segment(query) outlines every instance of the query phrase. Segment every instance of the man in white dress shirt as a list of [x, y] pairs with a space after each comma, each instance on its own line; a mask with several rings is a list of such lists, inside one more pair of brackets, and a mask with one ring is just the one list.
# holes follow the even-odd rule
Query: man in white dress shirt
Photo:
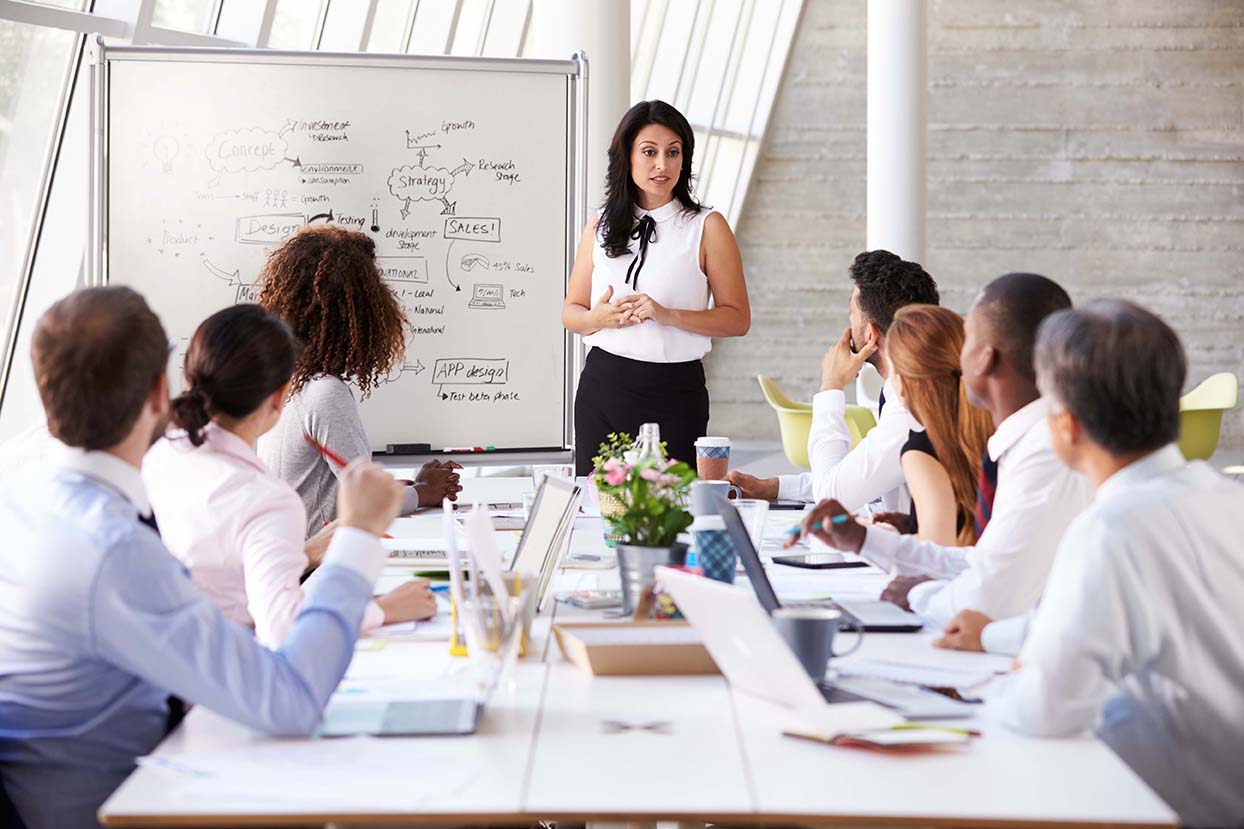
[[1042, 326], [1037, 353], [1041, 387], [1050, 403], [1048, 419], [1056, 453], [1097, 488], [1094, 501], [1065, 534], [1045, 592], [1020, 655], [1020, 667], [989, 695], [988, 713], [1011, 729], [1038, 736], [1070, 736], [1092, 728], [1191, 826], [1244, 826], [1244, 489], [1203, 462], [1186, 462], [1175, 443], [1180, 430], [1179, 397], [1186, 373], [1185, 356], [1176, 334], [1157, 316], [1129, 302], [1105, 301], [1054, 316]]
[[[811, 533], [837, 548], [858, 552], [873, 563], [899, 572], [881, 597], [914, 611], [935, 624], [944, 625], [962, 609], [976, 609], [996, 618], [1014, 617], [1033, 609], [1042, 592], [1057, 546], [1067, 526], [1089, 501], [1088, 485], [1083, 478], [1065, 467], [1054, 454], [1045, 417], [1046, 405], [1037, 388], [1032, 353], [1038, 327], [1048, 315], [1071, 306], [1070, 298], [1057, 283], [1037, 274], [1013, 273], [997, 278], [984, 288], [968, 314], [961, 364], [971, 403], [991, 411], [996, 427], [983, 458], [977, 513], [979, 539], [975, 547], [946, 547], [874, 526], [866, 528], [852, 520]], [[815, 524], [847, 509], [843, 503], [827, 499], [805, 516], [805, 533]]]
[[907, 513], [910, 501], [900, 461], [901, 450], [912, 429], [919, 429], [888, 379], [881, 394], [878, 423], [853, 450], [845, 415], [845, 387], [855, 380], [865, 362], [871, 362], [884, 379], [890, 376], [884, 348], [885, 335], [897, 311], [910, 304], [939, 304], [936, 282], [921, 266], [882, 249], [858, 254], [848, 272], [855, 285], [849, 302], [849, 326], [826, 353], [822, 363], [821, 391], [813, 397], [813, 420], [807, 443], [811, 472], [762, 479], [733, 470], [727, 478], [741, 489], [745, 497], [807, 501], [831, 497], [853, 510], [880, 499], [883, 512]]

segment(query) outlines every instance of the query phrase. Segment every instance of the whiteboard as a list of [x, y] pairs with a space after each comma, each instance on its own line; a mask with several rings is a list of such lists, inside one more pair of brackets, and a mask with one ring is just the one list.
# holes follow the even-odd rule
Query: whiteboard
[[[205, 317], [231, 303], [256, 301], [255, 279], [269, 253], [305, 224], [335, 223], [373, 236], [382, 277], [398, 295], [410, 323], [405, 358], [360, 407], [374, 451], [392, 444], [427, 443], [434, 452], [456, 447], [557, 448], [568, 447], [575, 345], [559, 321], [581, 215], [576, 124], [582, 108], [578, 61], [537, 61], [275, 53], [263, 51], [99, 47], [94, 73], [99, 142], [93, 223], [98, 253], [94, 282], [130, 285], [145, 295], [182, 355], [194, 330]], [[180, 388], [180, 369], [170, 379]]]

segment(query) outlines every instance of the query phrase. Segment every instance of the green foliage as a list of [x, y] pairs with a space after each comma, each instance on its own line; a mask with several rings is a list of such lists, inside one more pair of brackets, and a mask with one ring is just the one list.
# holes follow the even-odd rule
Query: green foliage
[[694, 469], [683, 462], [652, 458], [628, 460], [626, 456], [633, 446], [633, 441], [626, 434], [610, 434], [594, 460], [593, 480], [602, 496], [614, 499], [621, 507], [620, 512], [605, 516], [613, 534], [622, 538], [624, 543], [642, 546], [665, 547], [676, 543], [678, 535], [690, 526], [692, 518], [684, 507], [691, 484], [697, 477]]

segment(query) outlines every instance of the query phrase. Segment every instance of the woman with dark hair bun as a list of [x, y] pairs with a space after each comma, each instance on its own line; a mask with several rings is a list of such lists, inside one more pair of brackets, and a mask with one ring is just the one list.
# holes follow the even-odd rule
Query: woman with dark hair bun
[[[286, 324], [255, 304], [239, 304], [215, 313], [200, 325], [190, 342], [185, 363], [186, 391], [172, 401], [172, 422], [182, 430], [162, 438], [145, 456], [142, 473], [164, 543], [189, 569], [197, 585], [229, 619], [254, 630], [257, 639], [268, 648], [278, 648], [289, 633], [304, 601], [300, 580], [310, 564], [304, 543], [305, 509], [295, 489], [267, 469], [254, 452], [257, 439], [277, 423], [285, 406], [301, 347]], [[405, 583], [368, 606], [363, 619], [364, 630], [388, 623], [430, 617], [437, 609], [425, 580]], [[325, 548], [330, 530], [317, 546]]]
[[575, 404], [575, 442], [577, 475], [589, 474], [597, 449], [611, 431], [637, 435], [641, 423], [658, 422], [670, 457], [694, 463], [694, 441], [708, 430], [709, 402], [701, 359], [711, 348], [711, 337], [744, 336], [750, 327], [750, 311], [741, 258], [734, 236], [724, 216], [697, 202], [691, 193], [694, 134], [685, 117], [668, 103], [658, 100], [636, 103], [620, 121], [610, 144], [605, 204], [583, 231], [562, 313], [563, 324], [591, 347], [578, 386]]

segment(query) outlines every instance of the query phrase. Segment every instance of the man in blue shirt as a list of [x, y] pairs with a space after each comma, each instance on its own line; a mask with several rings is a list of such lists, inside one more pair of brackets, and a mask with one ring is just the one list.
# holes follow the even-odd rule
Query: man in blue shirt
[[207, 707], [258, 730], [290, 736], [311, 734], [351, 658], [361, 618], [385, 559], [380, 537], [401, 506], [401, 486], [374, 463], [357, 460], [344, 472], [339, 497], [340, 524], [293, 630], [280, 650], [265, 650], [246, 629], [227, 621], [196, 588], [187, 570], [165, 549], [154, 526], [139, 470], [145, 451], [166, 426], [170, 410], [166, 368], [170, 344], [159, 321], [136, 292], [122, 287], [84, 289], [56, 303], [41, 319], [33, 336], [32, 362], [51, 434], [67, 446], [58, 464], [33, 480], [10, 482], [0, 489], [0, 524], [6, 532], [0, 562], [0, 799], [5, 793], [28, 829], [97, 826], [95, 810], [168, 731], [170, 694]]

